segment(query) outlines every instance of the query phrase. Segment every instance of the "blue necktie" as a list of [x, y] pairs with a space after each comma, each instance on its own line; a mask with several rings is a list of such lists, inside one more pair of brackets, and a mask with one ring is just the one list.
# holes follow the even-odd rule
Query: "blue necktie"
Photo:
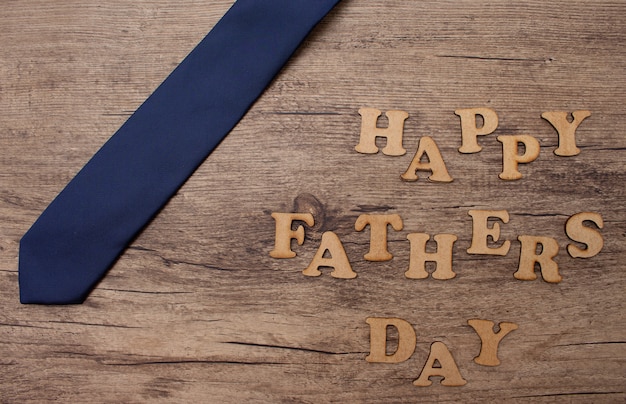
[[94, 156], [47, 208], [20, 241], [19, 270], [20, 298], [22, 303], [57, 304], [82, 303], [129, 243], [179, 188], [243, 116], [310, 31], [340, 0], [238, 0], [200, 43]]

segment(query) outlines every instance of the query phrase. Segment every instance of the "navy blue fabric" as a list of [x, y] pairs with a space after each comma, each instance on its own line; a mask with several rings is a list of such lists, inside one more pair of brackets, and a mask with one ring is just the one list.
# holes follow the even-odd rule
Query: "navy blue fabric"
[[159, 210], [236, 124], [273, 78], [309, 32], [340, 0], [238, 0], [201, 42], [95, 155], [47, 208], [21, 240], [19, 262], [20, 299], [22, 303], [55, 304], [82, 303], [133, 238]]

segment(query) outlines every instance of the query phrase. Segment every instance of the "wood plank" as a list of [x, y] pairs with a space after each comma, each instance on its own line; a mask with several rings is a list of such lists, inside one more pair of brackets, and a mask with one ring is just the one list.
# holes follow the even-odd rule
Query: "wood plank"
[[[626, 140], [622, 132], [626, 94], [626, 3], [622, 1], [481, 1], [362, 2], [344, 0], [316, 29], [242, 121], [128, 249], [82, 306], [21, 306], [18, 299], [17, 264], [19, 238], [66, 183], [222, 16], [232, 2], [146, 0], [124, 1], [28, 0], [3, 4], [0, 13], [0, 337], [0, 399], [7, 402], [71, 401], [76, 402], [403, 402], [407, 401], [622, 402], [626, 396], [626, 327], [624, 323], [626, 272], [624, 189]], [[408, 154], [399, 157], [357, 154], [362, 107], [408, 111], [403, 141]], [[408, 233], [456, 234], [453, 258], [454, 280], [406, 279], [410, 249]], [[416, 350], [409, 360], [396, 364], [367, 363], [370, 348], [369, 317], [397, 317], [412, 323], [417, 335]], [[520, 256], [519, 235], [554, 237], [560, 248], [556, 258], [563, 280], [558, 284], [514, 279]], [[510, 252], [502, 257], [467, 254], [472, 236], [471, 209], [508, 210], [510, 222], [501, 226], [501, 240], [511, 240]], [[582, 210], [602, 214], [603, 251], [590, 259], [573, 259], [566, 252], [565, 220]], [[271, 212], [312, 211], [316, 221], [292, 260], [271, 258], [276, 228]], [[303, 276], [326, 230], [339, 235], [357, 278], [350, 280]], [[401, 180], [423, 135], [435, 139], [454, 182], [448, 184]], [[462, 387], [414, 386], [434, 341], [446, 343], [467, 383]], [[476, 154], [459, 154], [461, 135], [456, 108], [489, 107], [497, 111], [500, 121], [496, 133], [479, 138], [484, 150]], [[542, 145], [538, 160], [521, 166], [523, 180], [501, 181], [502, 147], [495, 136], [522, 134], [534, 135]], [[356, 217], [365, 213], [401, 215], [404, 229], [388, 232], [392, 261], [370, 262], [362, 257], [370, 249], [369, 230], [355, 232]], [[473, 318], [513, 322], [520, 326], [499, 345], [500, 367], [476, 365], [481, 340], [466, 321]], [[544, 111], [590, 109], [591, 115], [576, 131], [580, 155], [556, 157], [557, 133], [541, 116]]]

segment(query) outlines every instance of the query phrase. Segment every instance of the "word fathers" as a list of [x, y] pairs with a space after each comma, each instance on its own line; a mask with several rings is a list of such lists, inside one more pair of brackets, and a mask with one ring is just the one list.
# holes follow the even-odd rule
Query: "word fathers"
[[[406, 236], [410, 243], [410, 257], [409, 267], [404, 276], [410, 279], [424, 279], [429, 277], [426, 267], [426, 262], [436, 262], [436, 269], [432, 274], [433, 279], [446, 280], [456, 277], [452, 267], [453, 247], [458, 237], [453, 234], [438, 234], [433, 237], [437, 247], [436, 252], [427, 252], [427, 243], [431, 237], [425, 233], [411, 233]], [[515, 278], [521, 280], [536, 280], [535, 268], [539, 267], [542, 277], [546, 282], [557, 283], [562, 280], [557, 262], [553, 260], [559, 252], [559, 244], [555, 238], [543, 236], [520, 235], [518, 239], [521, 245], [518, 269], [514, 274]], [[469, 214], [472, 218], [472, 241], [466, 253], [472, 254], [504, 256], [508, 253], [511, 245], [510, 240], [505, 240], [497, 246], [493, 245], [500, 240], [500, 222], [509, 223], [509, 213], [505, 210], [469, 210]], [[570, 256], [576, 258], [589, 258], [598, 254], [603, 246], [603, 238], [599, 231], [591, 227], [586, 226], [584, 222], [592, 222], [599, 228], [604, 227], [601, 215], [591, 212], [580, 212], [569, 217], [565, 224], [565, 233], [573, 241], [583, 245], [567, 244], [567, 250]], [[340, 238], [333, 231], [325, 231], [322, 236], [320, 245], [310, 264], [302, 273], [306, 276], [321, 276], [320, 267], [332, 267], [331, 277], [344, 279], [356, 278], [357, 274], [353, 270]], [[355, 231], [363, 231], [368, 225], [370, 229], [370, 243], [369, 252], [363, 256], [368, 261], [379, 262], [391, 260], [393, 256], [388, 250], [387, 242], [389, 225], [398, 232], [404, 228], [401, 216], [397, 214], [362, 214], [356, 220]], [[275, 212], [271, 214], [276, 223], [275, 245], [269, 256], [275, 258], [293, 258], [297, 254], [291, 249], [292, 239], [302, 246], [305, 238], [304, 226], [299, 225], [293, 230], [293, 221], [300, 221], [311, 227], [315, 222], [312, 213], [281, 213]]]

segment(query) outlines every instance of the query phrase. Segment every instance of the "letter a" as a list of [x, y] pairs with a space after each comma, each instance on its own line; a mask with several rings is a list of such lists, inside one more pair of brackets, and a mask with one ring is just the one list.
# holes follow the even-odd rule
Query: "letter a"
[[386, 147], [382, 149], [383, 154], [393, 156], [401, 156], [407, 152], [403, 147], [402, 142], [404, 125], [404, 121], [409, 117], [408, 113], [404, 111], [392, 110], [386, 112], [389, 123], [387, 128], [381, 128], [377, 127], [377, 119], [383, 113], [379, 110], [374, 108], [360, 108], [359, 113], [362, 118], [360, 140], [355, 149], [357, 152], [367, 154], [374, 154], [378, 152], [378, 148], [375, 141], [377, 137], [385, 137], [387, 141]]
[[[425, 365], [419, 377], [412, 383], [416, 386], [429, 387], [432, 383], [428, 377], [435, 376], [442, 376], [441, 385], [446, 386], [463, 386], [468, 382], [463, 379], [452, 355], [445, 344], [442, 342], [434, 342], [431, 346], [430, 353]], [[439, 362], [440, 367], [435, 367], [435, 362]]]
[[[320, 245], [316, 254], [308, 267], [302, 272], [306, 276], [321, 276], [319, 269], [321, 266], [335, 268], [330, 274], [334, 278], [349, 279], [355, 278], [357, 275], [352, 269], [344, 248], [338, 236], [330, 231], [323, 233]], [[324, 256], [328, 250], [332, 257], [326, 259]]]
[[[417, 150], [406, 172], [401, 175], [402, 179], [409, 182], [417, 181], [418, 177], [415, 171], [431, 171], [431, 175], [427, 178], [431, 181], [448, 183], [453, 181], [453, 178], [449, 175], [440, 151], [435, 142], [431, 137], [425, 136], [420, 139]], [[422, 162], [421, 160], [426, 155], [428, 162]]]

